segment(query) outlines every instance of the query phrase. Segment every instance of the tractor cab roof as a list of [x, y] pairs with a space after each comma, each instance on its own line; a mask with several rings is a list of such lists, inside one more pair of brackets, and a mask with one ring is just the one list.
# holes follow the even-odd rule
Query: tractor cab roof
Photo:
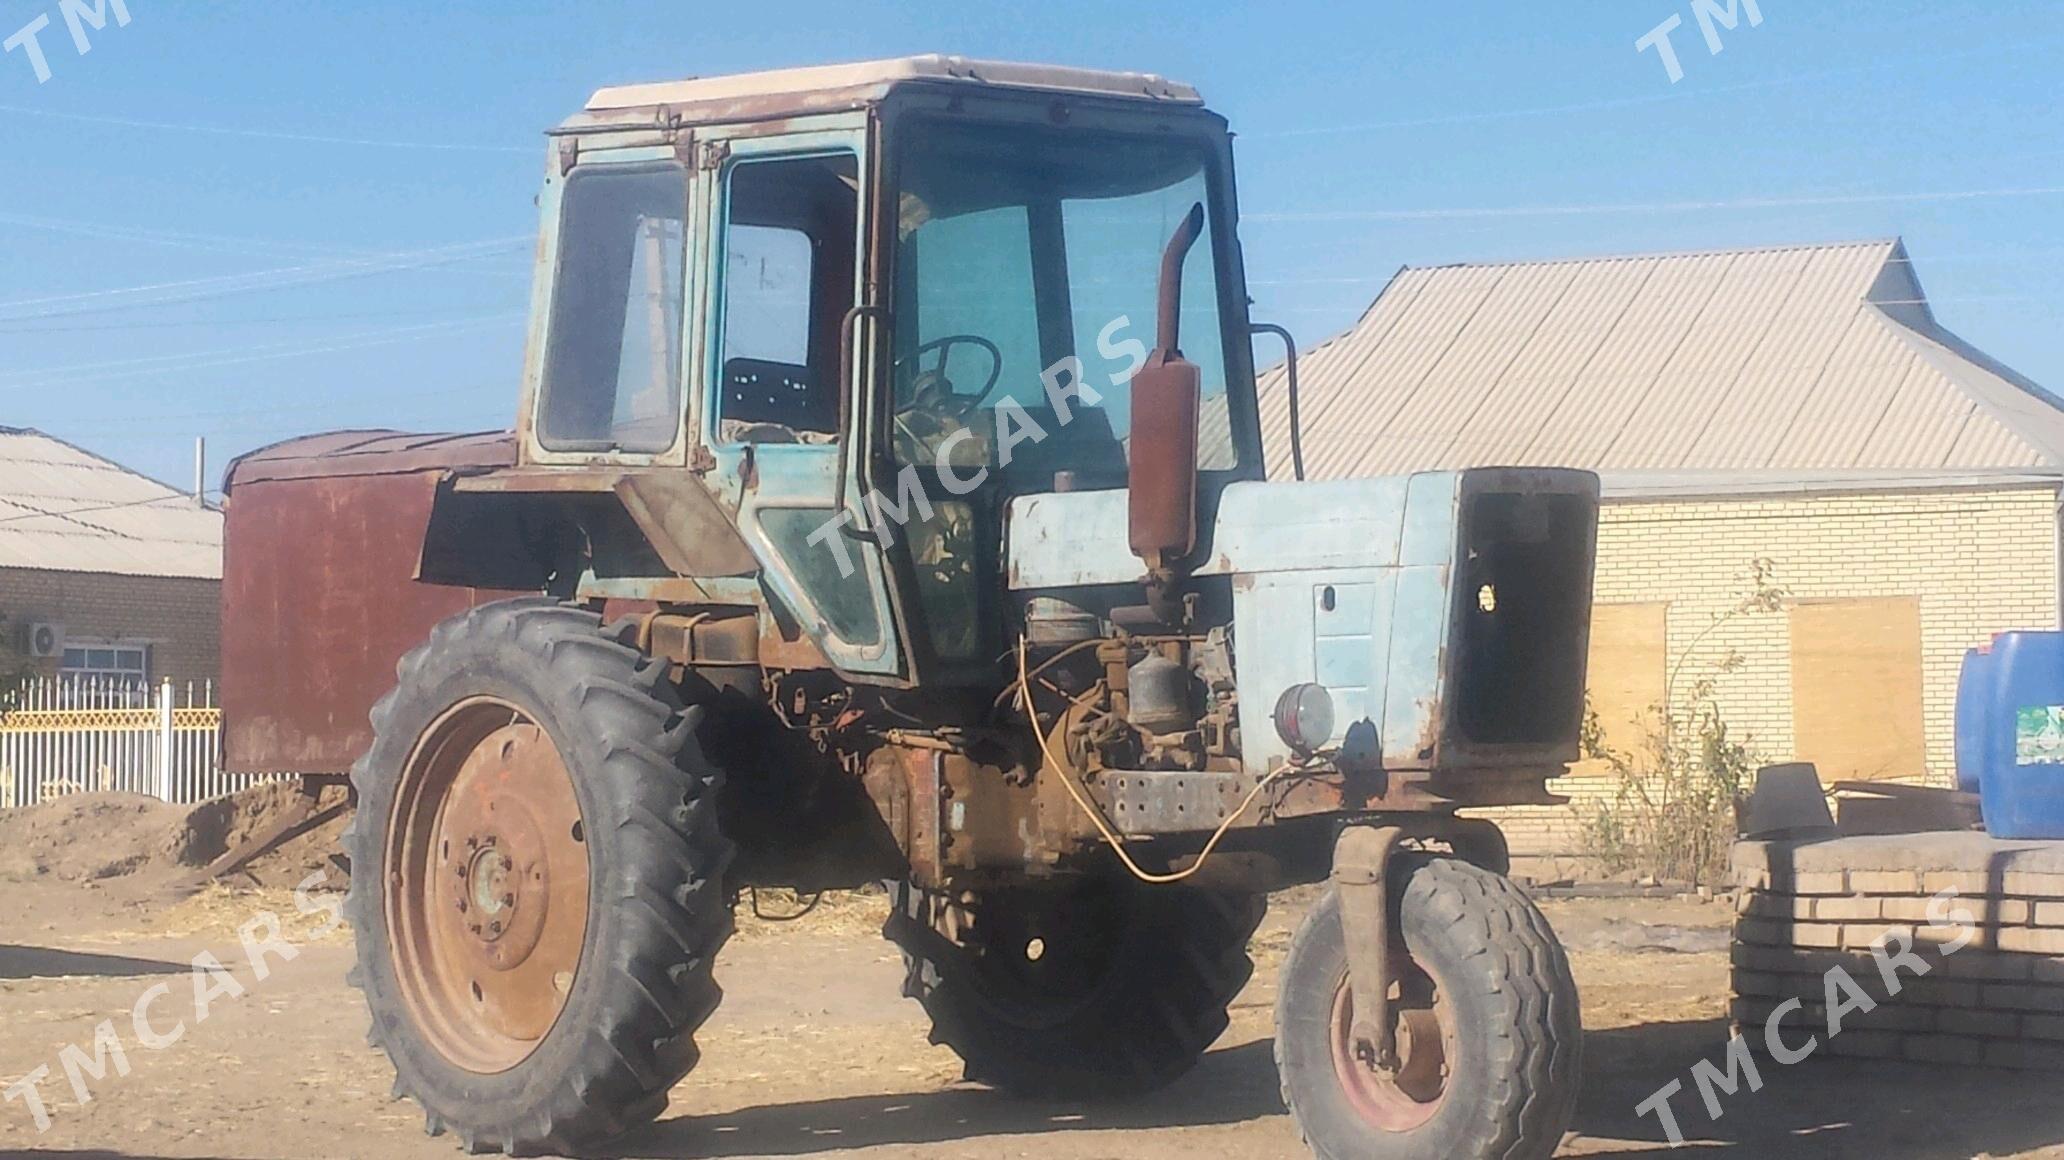
[[941, 84], [993, 90], [1012, 89], [1054, 94], [1196, 106], [1203, 101], [1194, 87], [1151, 74], [978, 60], [932, 54], [885, 60], [799, 68], [605, 88], [595, 93], [582, 112], [562, 125], [562, 131], [759, 120], [861, 108], [881, 102], [893, 88], [907, 84]]

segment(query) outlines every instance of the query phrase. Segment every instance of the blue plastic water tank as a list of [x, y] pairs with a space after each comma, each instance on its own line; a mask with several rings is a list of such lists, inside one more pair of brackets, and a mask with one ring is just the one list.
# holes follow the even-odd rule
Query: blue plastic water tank
[[1992, 675], [1980, 775], [1981, 808], [1988, 831], [1996, 837], [2011, 839], [2064, 839], [2064, 632], [2011, 632], [1995, 637], [1991, 658]]
[[1985, 762], [1985, 747], [1990, 719], [1988, 711], [1992, 702], [1993, 657], [1989, 643], [1966, 652], [1960, 673], [1955, 711], [1954, 734], [1954, 752], [1957, 789], [1967, 793], [1980, 793], [1981, 772]]

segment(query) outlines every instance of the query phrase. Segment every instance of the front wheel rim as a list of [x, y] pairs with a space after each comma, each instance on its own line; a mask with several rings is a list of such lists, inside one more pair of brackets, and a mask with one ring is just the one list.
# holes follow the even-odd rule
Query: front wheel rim
[[1432, 977], [1394, 949], [1394, 960], [1402, 969], [1401, 978], [1391, 984], [1391, 1015], [1396, 1029], [1398, 1064], [1396, 1071], [1381, 1070], [1359, 1049], [1353, 1031], [1355, 1009], [1351, 985], [1344, 973], [1337, 987], [1328, 1024], [1329, 1050], [1334, 1072], [1350, 1108], [1371, 1127], [1390, 1133], [1411, 1133], [1432, 1120], [1444, 1105], [1458, 1049], [1451, 1006]]
[[571, 776], [551, 737], [518, 707], [497, 698], [479, 696], [452, 706], [427, 728], [407, 758], [385, 844], [385, 912], [399, 988], [409, 1015], [427, 1044], [450, 1064], [481, 1075], [505, 1072], [528, 1058], [554, 1027], [571, 994], [588, 929], [590, 873], [584, 822]]

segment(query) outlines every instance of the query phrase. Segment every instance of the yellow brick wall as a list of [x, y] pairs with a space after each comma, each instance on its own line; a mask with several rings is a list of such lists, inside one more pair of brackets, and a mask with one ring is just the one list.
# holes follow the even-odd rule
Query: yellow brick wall
[[[1797, 598], [1915, 597], [1920, 601], [1925, 735], [1930, 783], [1947, 785], [1953, 776], [1953, 707], [1963, 653], [1999, 630], [2058, 627], [2057, 491], [2050, 486], [1988, 490], [1884, 493], [1787, 498], [1609, 503], [1601, 513], [1596, 588], [1598, 603], [1669, 602], [1667, 655], [1673, 663], [1749, 587], [1751, 561], [1766, 557], [1775, 565], [1775, 580]], [[1748, 735], [1757, 757], [1766, 763], [1793, 759], [1788, 617], [1780, 612], [1737, 617], [1711, 632], [1691, 655], [1679, 685], [1688, 684], [1734, 650], [1745, 659], [1740, 669], [1717, 675], [1717, 699], [1735, 733]], [[1492, 811], [1522, 854], [1578, 854], [1576, 808]], [[1585, 803], [1612, 792], [1611, 782], [1595, 775], [1561, 779], [1554, 788]]]

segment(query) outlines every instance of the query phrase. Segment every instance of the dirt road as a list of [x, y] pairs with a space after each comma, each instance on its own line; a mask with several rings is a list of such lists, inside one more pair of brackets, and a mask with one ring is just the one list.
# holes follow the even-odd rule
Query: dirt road
[[[359, 997], [343, 981], [351, 951], [343, 932], [302, 942], [326, 915], [297, 916], [287, 894], [213, 895], [172, 908], [123, 896], [120, 886], [27, 882], [0, 886], [0, 1086], [44, 1066], [50, 1128], [38, 1133], [22, 1100], [0, 1105], [0, 1155], [67, 1157], [454, 1157], [455, 1143], [424, 1138], [415, 1106], [390, 1099], [386, 1061], [365, 1047]], [[625, 1141], [626, 1157], [991, 1157], [1288, 1160], [1305, 1155], [1279, 1101], [1269, 1043], [1275, 974], [1304, 899], [1280, 899], [1257, 944], [1258, 971], [1223, 1040], [1191, 1076], [1157, 1097], [1113, 1107], [1028, 1104], [958, 1084], [955, 1058], [928, 1044], [916, 1005], [898, 997], [901, 969], [864, 901], [844, 904], [789, 927], [747, 922], [719, 965], [728, 1001], [702, 1036], [705, 1058], [661, 1123]], [[2064, 1156], [2064, 1108], [2050, 1079], [1820, 1060], [1767, 1074], [1763, 1092], [1730, 1097], [1718, 1124], [1707, 1121], [1688, 1072], [1722, 1043], [1725, 1023], [1724, 907], [1690, 902], [1551, 902], [1549, 914], [1571, 947], [1586, 1003], [1588, 1086], [1565, 1156], [1661, 1153], [1662, 1131], [1634, 1107], [1672, 1077], [1686, 1082], [1674, 1104], [1693, 1143], [1743, 1158]], [[89, 1047], [102, 1019], [122, 1038], [130, 1073], [87, 1081], [92, 1101], [77, 1105], [59, 1056], [65, 1043]], [[267, 908], [279, 912], [298, 952], [290, 962], [270, 956], [262, 982], [234, 934], [237, 924]], [[194, 956], [211, 951], [243, 994], [210, 998], [206, 1020], [195, 1020]], [[163, 984], [145, 1022], [154, 1036], [184, 1035], [160, 1051], [142, 1047], [132, 1017], [140, 996]], [[226, 993], [231, 984], [204, 970], [201, 980]]]

